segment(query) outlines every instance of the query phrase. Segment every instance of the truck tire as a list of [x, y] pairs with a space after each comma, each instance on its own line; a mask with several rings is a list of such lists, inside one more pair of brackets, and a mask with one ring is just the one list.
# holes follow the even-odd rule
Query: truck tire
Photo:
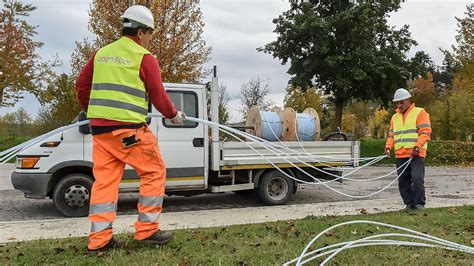
[[295, 190], [295, 183], [293, 180], [277, 170], [272, 170], [267, 172], [261, 177], [259, 181], [259, 185], [256, 192], [259, 199], [263, 202], [268, 205], [282, 205], [287, 203], [293, 194]]
[[68, 217], [83, 217], [88, 215], [91, 190], [93, 182], [94, 182], [93, 178], [85, 174], [77, 174], [70, 174], [64, 177], [57, 183], [53, 192], [53, 202], [56, 208], [64, 215]]

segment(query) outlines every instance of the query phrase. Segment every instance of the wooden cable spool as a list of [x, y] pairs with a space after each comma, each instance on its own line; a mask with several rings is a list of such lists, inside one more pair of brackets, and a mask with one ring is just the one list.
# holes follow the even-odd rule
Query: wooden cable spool
[[296, 113], [291, 107], [287, 107], [278, 113], [282, 122], [283, 129], [282, 130], [282, 140], [285, 141], [294, 141], [297, 139], [296, 136]]
[[255, 136], [261, 137], [262, 135], [262, 120], [260, 115], [260, 111], [257, 106], [253, 106], [247, 111], [246, 127], [253, 127], [253, 129], [249, 128], [246, 129], [246, 132]]
[[277, 106], [275, 106], [271, 108], [270, 111], [273, 112], [278, 113], [283, 110], [282, 109], [282, 108]]

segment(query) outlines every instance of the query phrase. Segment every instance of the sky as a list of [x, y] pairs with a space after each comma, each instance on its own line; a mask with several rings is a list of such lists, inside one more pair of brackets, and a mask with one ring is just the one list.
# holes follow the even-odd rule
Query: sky
[[[290, 77], [286, 72], [289, 65], [281, 65], [280, 61], [267, 54], [257, 52], [256, 48], [261, 47], [277, 38], [274, 32], [275, 26], [271, 21], [290, 7], [288, 0], [201, 0], [201, 9], [205, 23], [203, 38], [212, 49], [211, 59], [206, 65], [207, 69], [216, 64], [218, 71], [219, 83], [226, 86], [230, 96], [229, 108], [232, 122], [240, 121], [241, 117], [239, 112], [240, 102], [238, 95], [243, 84], [258, 76], [268, 82], [270, 89], [269, 97], [277, 106], [282, 106], [286, 86]], [[30, 24], [39, 26], [37, 30], [38, 34], [35, 39], [45, 43], [39, 52], [43, 60], [52, 59], [56, 53], [64, 64], [55, 70], [59, 73], [70, 73], [70, 58], [75, 46], [75, 41], [93, 37], [88, 30], [88, 13], [90, 1], [84, 0], [39, 0], [31, 1], [25, 0], [22, 2], [34, 4], [37, 8], [27, 20]], [[428, 53], [437, 65], [441, 65], [443, 56], [439, 48], [448, 49], [455, 44], [455, 37], [457, 27], [455, 17], [465, 17], [466, 6], [474, 1], [456, 0], [406, 0], [398, 12], [391, 14], [389, 23], [398, 28], [405, 24], [409, 25], [412, 36], [419, 44], [408, 52], [408, 57], [413, 56], [416, 51], [422, 50]], [[34, 118], [40, 106], [38, 102], [32, 95], [26, 95], [14, 108], [0, 108], [0, 115], [14, 111], [20, 107], [25, 108]]]

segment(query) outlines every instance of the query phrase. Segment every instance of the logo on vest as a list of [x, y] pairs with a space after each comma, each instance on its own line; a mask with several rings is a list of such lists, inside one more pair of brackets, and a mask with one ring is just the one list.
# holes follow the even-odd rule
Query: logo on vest
[[113, 64], [124, 65], [128, 66], [132, 64], [131, 60], [124, 58], [116, 56], [101, 56], [97, 58], [97, 62], [100, 63]]

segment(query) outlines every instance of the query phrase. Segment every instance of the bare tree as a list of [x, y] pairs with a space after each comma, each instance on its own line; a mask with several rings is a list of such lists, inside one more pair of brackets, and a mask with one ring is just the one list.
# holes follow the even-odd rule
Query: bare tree
[[229, 95], [227, 91], [227, 87], [225, 85], [221, 85], [219, 89], [219, 123], [221, 124], [225, 124], [229, 122], [230, 118], [230, 114], [228, 110], [228, 104], [230, 99]]
[[240, 111], [245, 119], [246, 115], [247, 117], [247, 112], [249, 108], [255, 105], [259, 107], [260, 110], [267, 111], [269, 110], [270, 106], [274, 104], [271, 100], [267, 99], [270, 89], [268, 83], [264, 80], [258, 76], [246, 83], [242, 85], [241, 89], [241, 93], [239, 97], [241, 101], [241, 107]]
[[[218, 97], [218, 101], [219, 119], [219, 123], [221, 124], [225, 124], [229, 122], [230, 118], [230, 114], [228, 111], [228, 104], [230, 99], [229, 94], [228, 94], [226, 85], [221, 85], [219, 86]], [[211, 117], [211, 96], [209, 91], [207, 94], [207, 105], [208, 117]]]

